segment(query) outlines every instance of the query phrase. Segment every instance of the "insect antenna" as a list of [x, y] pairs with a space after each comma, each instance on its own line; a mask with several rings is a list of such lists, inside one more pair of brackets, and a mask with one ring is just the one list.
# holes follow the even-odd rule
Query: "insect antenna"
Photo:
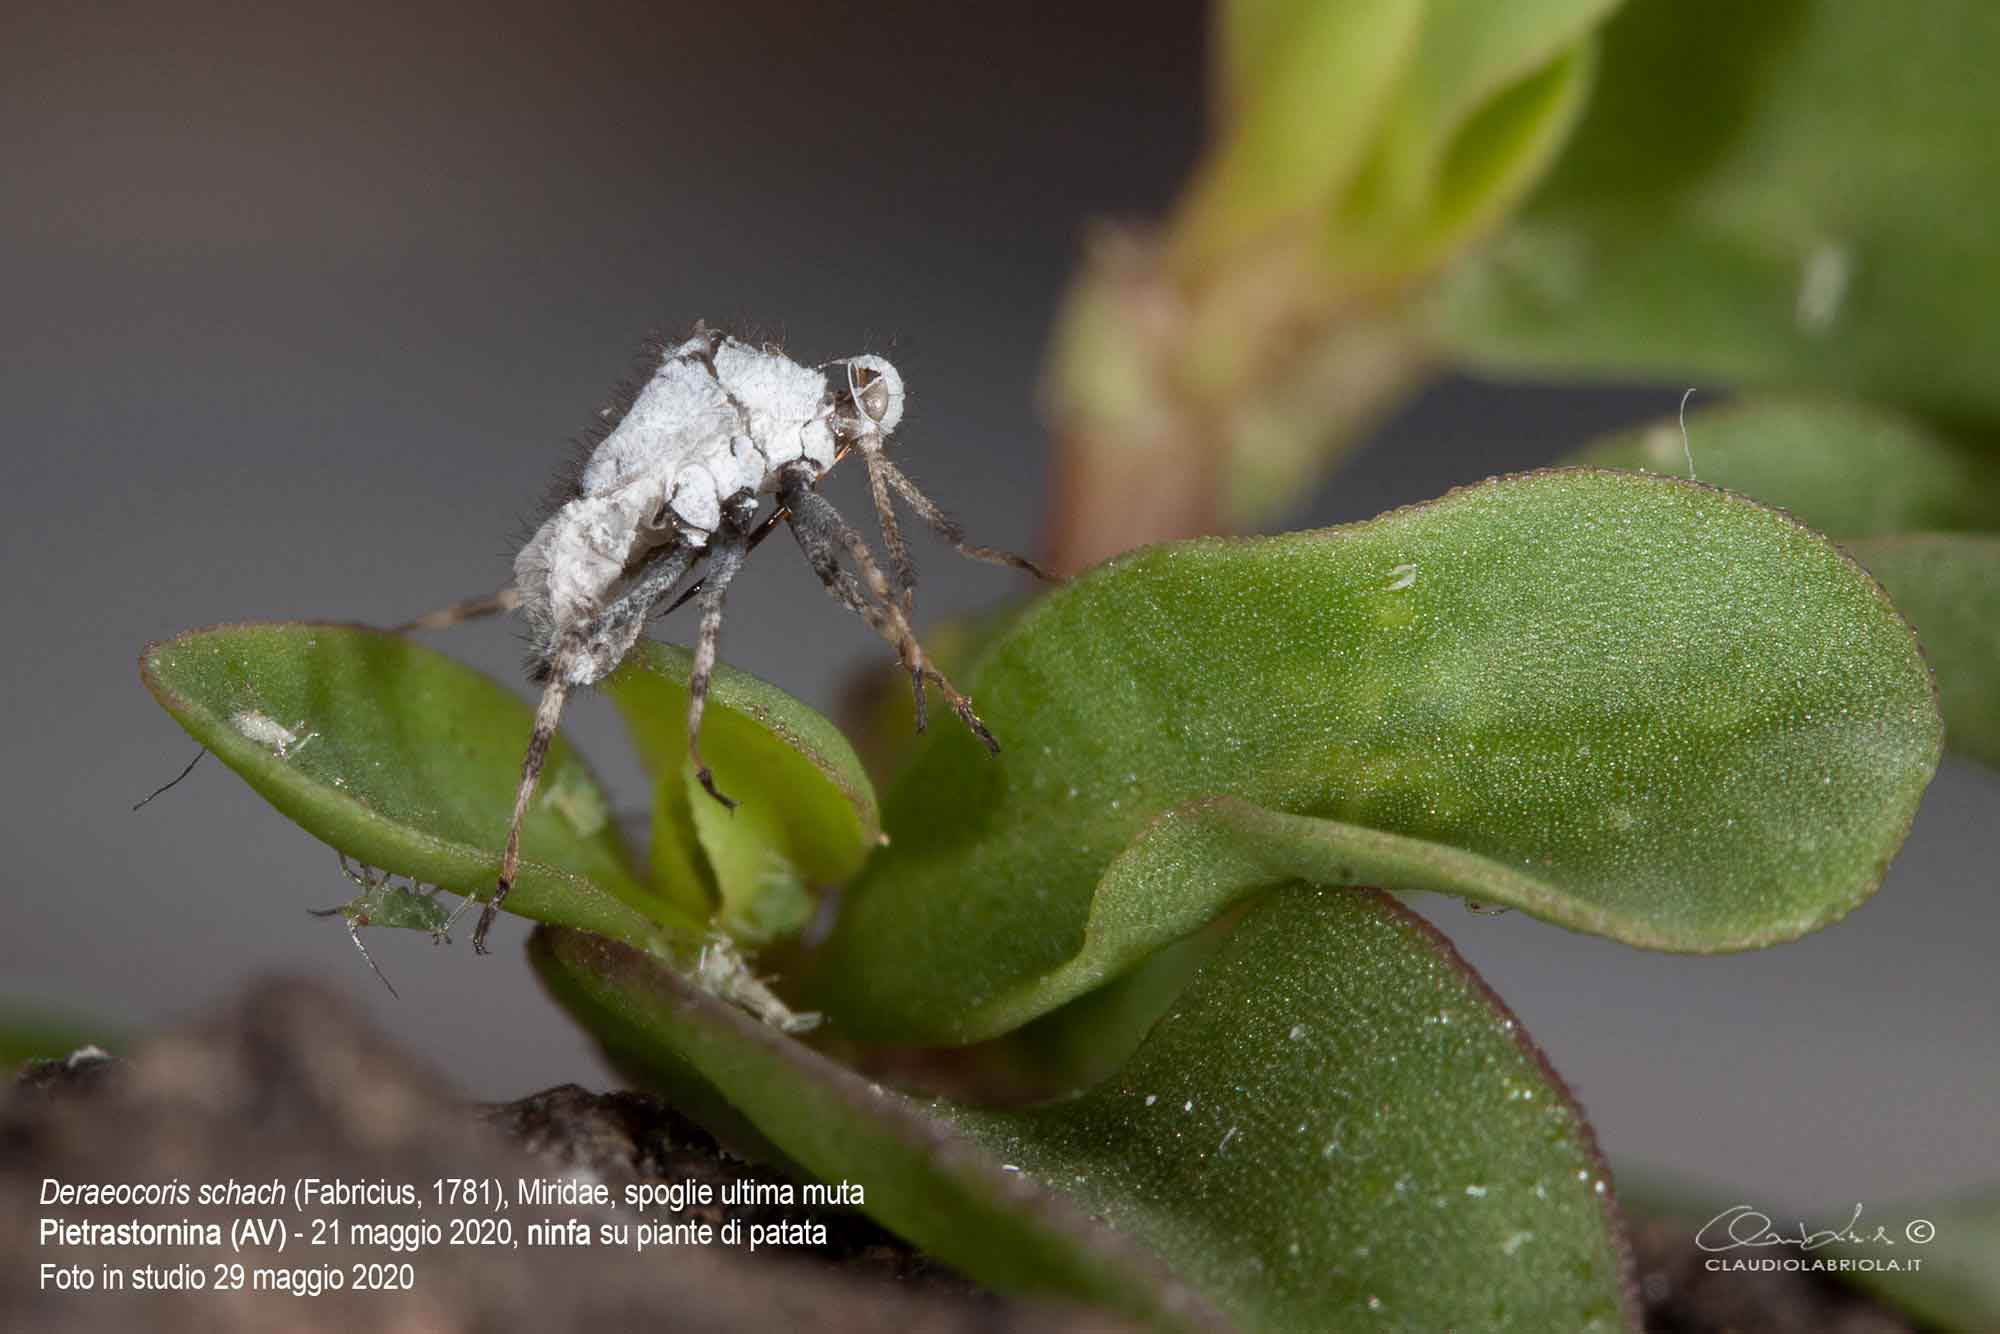
[[896, 591], [905, 620], [912, 616], [916, 571], [894, 510], [883, 450], [883, 434], [880, 424], [864, 399], [864, 387], [857, 378], [864, 369], [850, 360], [846, 365], [849, 396], [855, 407], [858, 420], [854, 441], [862, 451], [867, 470], [871, 495], [890, 560]]
[[968, 543], [962, 526], [927, 497], [898, 465], [885, 456], [879, 458], [879, 468], [888, 482], [924, 523], [963, 555], [983, 562], [1022, 570], [1045, 582], [1061, 581], [1027, 558], [1011, 552]]
[[[400, 994], [377, 964], [362, 939], [359, 932], [360, 926], [366, 924], [367, 919], [363, 917], [358, 919], [350, 918], [346, 922], [351, 939], [372, 971], [396, 999], [400, 1000]], [[307, 910], [311, 915], [320, 916], [334, 915], [341, 910], [337, 908], [324, 910]]]

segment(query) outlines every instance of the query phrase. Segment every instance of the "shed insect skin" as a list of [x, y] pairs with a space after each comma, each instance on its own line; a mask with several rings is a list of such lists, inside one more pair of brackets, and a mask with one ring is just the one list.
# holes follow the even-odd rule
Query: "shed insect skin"
[[[688, 739], [697, 779], [710, 796], [732, 810], [736, 803], [718, 789], [700, 750], [700, 726], [717, 655], [726, 589], [750, 551], [783, 520], [828, 592], [891, 644], [912, 682], [918, 731], [926, 726], [925, 684], [937, 685], [958, 717], [993, 753], [999, 746], [967, 698], [928, 660], [911, 627], [916, 574], [892, 504], [899, 496], [923, 522], [968, 557], [1050, 577], [1023, 556], [969, 544], [962, 531], [883, 452], [905, 409], [902, 377], [885, 358], [865, 354], [812, 367], [697, 325], [691, 337], [670, 348], [590, 452], [573, 489], [520, 550], [511, 588], [412, 621], [398, 629], [432, 628], [479, 615], [518, 609], [531, 633], [531, 676], [544, 685], [523, 763], [494, 894], [483, 905], [472, 937], [475, 953], [487, 953], [485, 938], [518, 874], [522, 826], [569, 694], [608, 677], [628, 654], [649, 617], [698, 597], [701, 614], [689, 684]], [[815, 490], [822, 476], [852, 451], [862, 454], [889, 559], [886, 572], [859, 533]], [[777, 506], [760, 524], [755, 514], [762, 494], [773, 495]], [[675, 597], [675, 590], [704, 558], [705, 575]], [[829, 368], [845, 383], [829, 385]]]

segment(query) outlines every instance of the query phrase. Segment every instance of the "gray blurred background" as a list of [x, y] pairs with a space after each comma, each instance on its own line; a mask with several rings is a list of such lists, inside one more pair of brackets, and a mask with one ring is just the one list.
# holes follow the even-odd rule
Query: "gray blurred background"
[[[780, 335], [801, 358], [889, 352], [914, 390], [902, 457], [981, 542], [1034, 546], [1050, 462], [1034, 403], [1043, 341], [1088, 220], [1162, 211], [1200, 143], [1202, 11], [1191, 2], [987, 8], [900, 3], [812, 8], [781, 3], [399, 10], [327, 6], [319, 16], [175, 3], [15, 8], [0, 23], [0, 419], [5, 425], [0, 616], [9, 642], [0, 1000], [32, 1002], [138, 1030], [185, 1017], [260, 972], [317, 974], [359, 998], [475, 1096], [512, 1097], [561, 1081], [611, 1082], [583, 1039], [538, 992], [519, 950], [525, 924], [505, 918], [494, 959], [377, 932], [371, 944], [402, 1000], [371, 978], [338, 925], [304, 915], [348, 896], [332, 856], [213, 761], [143, 812], [128, 809], [195, 752], [137, 681], [141, 645], [205, 623], [262, 616], [394, 620], [504, 583], [515, 544], [560, 455], [649, 331], [708, 322]], [[1772, 952], [1706, 959], [1646, 954], [1510, 916], [1434, 913], [1521, 1016], [1577, 1091], [1615, 1162], [1691, 1174], [1748, 1203], [1881, 1204], [2000, 1177], [1992, 1131], [2000, 1098], [1991, 956], [1999, 930], [1995, 775], [1949, 761], [1884, 891], [1840, 926]], [[1605, 428], [1670, 412], [1681, 387], [1507, 387], [1456, 380], [1411, 405], [1296, 520], [1300, 527], [1360, 518], [1488, 474], [1546, 463]], [[823, 707], [880, 645], [827, 599], [787, 541], [757, 558], [733, 591], [725, 658]], [[921, 547], [926, 617], [973, 611], [1014, 588], [1008, 574]], [[566, 722], [615, 793], [642, 806], [639, 770], [602, 701], [584, 700]], [[431, 641], [505, 680], [521, 680], [512, 626], [488, 623]], [[852, 476], [829, 491], [866, 513]]]

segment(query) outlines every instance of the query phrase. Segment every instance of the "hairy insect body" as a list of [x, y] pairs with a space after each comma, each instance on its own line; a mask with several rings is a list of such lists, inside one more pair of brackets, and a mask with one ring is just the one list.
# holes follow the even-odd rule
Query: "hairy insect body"
[[[648, 617], [673, 605], [676, 587], [704, 560], [706, 572], [679, 600], [700, 593], [701, 616], [689, 682], [688, 743], [696, 777], [713, 798], [731, 807], [701, 757], [699, 741], [704, 704], [718, 649], [724, 593], [749, 552], [779, 520], [787, 521], [808, 563], [834, 597], [893, 645], [913, 684], [919, 729], [923, 728], [925, 684], [937, 685], [960, 718], [990, 749], [998, 747], [970, 704], [925, 656], [909, 624], [915, 573], [892, 507], [896, 497], [967, 556], [1041, 574], [1021, 556], [967, 544], [962, 531], [884, 453], [886, 439], [903, 417], [903, 382], [889, 361], [866, 354], [831, 363], [840, 379], [774, 351], [698, 328], [694, 336], [667, 350], [626, 411], [591, 452], [572, 495], [538, 528], [515, 560], [515, 586], [497, 597], [458, 604], [466, 615], [518, 606], [532, 634], [535, 674], [545, 684], [524, 761], [496, 887], [473, 935], [478, 951], [519, 870], [521, 828], [569, 692], [607, 677], [630, 651]], [[849, 449], [863, 455], [890, 560], [885, 570], [853, 527], [813, 488]], [[760, 495], [775, 495], [778, 508], [758, 527], [754, 522]], [[416, 627], [447, 623], [456, 610], [411, 623]]]
[[[832, 424], [833, 400], [825, 373], [732, 338], [714, 341], [704, 333], [668, 351], [627, 412], [592, 453], [580, 477], [579, 492], [544, 523], [516, 558], [515, 581], [541, 666], [554, 671], [561, 633], [597, 615], [647, 556], [669, 545], [706, 550], [725, 516], [746, 520], [759, 493], [774, 491], [783, 469], [800, 464], [815, 477], [832, 467], [837, 448]], [[614, 669], [636, 639], [644, 618], [634, 616], [561, 663], [568, 685], [591, 685]]]

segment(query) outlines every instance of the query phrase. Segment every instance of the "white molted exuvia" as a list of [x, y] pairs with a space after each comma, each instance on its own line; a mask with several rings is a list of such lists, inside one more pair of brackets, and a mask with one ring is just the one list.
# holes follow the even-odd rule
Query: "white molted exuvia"
[[[770, 490], [781, 466], [803, 460], [821, 472], [832, 466], [836, 450], [827, 373], [735, 339], [697, 336], [668, 351], [629, 409], [591, 454], [580, 476], [579, 494], [543, 523], [515, 560], [515, 577], [523, 614], [542, 642], [561, 627], [578, 624], [601, 610], [635, 562], [674, 541], [696, 550], [705, 547], [721, 522], [723, 508], [751, 505], [759, 492]], [[854, 362], [883, 376], [894, 407], [885, 432], [901, 414], [901, 381], [888, 362], [870, 355]]]
[[[697, 328], [696, 335], [667, 351], [586, 461], [573, 493], [520, 550], [509, 595], [464, 605], [476, 609], [518, 606], [534, 639], [534, 672], [543, 685], [495, 883], [472, 936], [475, 952], [485, 952], [485, 937], [521, 869], [521, 834], [569, 692], [608, 677], [633, 648], [648, 618], [699, 595], [699, 621], [688, 671], [687, 745], [694, 777], [713, 799], [733, 810], [700, 752], [702, 719], [718, 654], [726, 590], [755, 546], [781, 522], [788, 524], [808, 562], [833, 597], [891, 643], [912, 684], [918, 730], [923, 729], [925, 687], [937, 686], [961, 721], [993, 753], [999, 745], [966, 698], [926, 656], [910, 624], [915, 573], [893, 507], [898, 497], [938, 534], [969, 557], [1046, 576], [1024, 557], [967, 543], [964, 532], [886, 454], [887, 438], [904, 416], [904, 381], [889, 361], [868, 354], [808, 368], [776, 351]], [[862, 456], [889, 558], [885, 565], [815, 487], [850, 448]], [[768, 492], [777, 502], [760, 524], [757, 499]], [[701, 577], [674, 596], [698, 567]]]

